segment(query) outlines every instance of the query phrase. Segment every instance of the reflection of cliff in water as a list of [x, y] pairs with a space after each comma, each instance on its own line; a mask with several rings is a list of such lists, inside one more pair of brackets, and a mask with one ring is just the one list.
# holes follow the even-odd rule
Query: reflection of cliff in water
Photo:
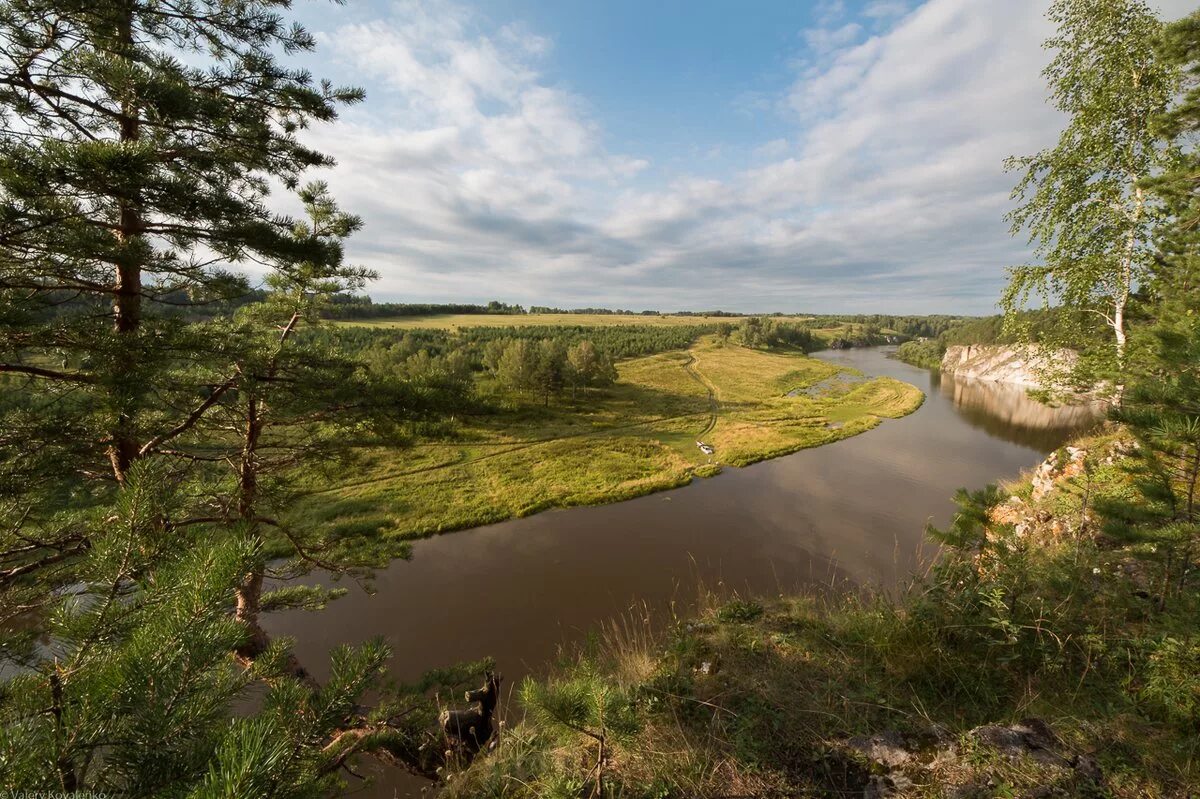
[[1104, 415], [1106, 404], [1095, 402], [1054, 407], [1039, 402], [1029, 397], [1026, 388], [1008, 384], [968, 379], [934, 373], [930, 383], [952, 401], [957, 411], [969, 424], [1010, 442], [1044, 450], [1052, 449], [1065, 437], [1089, 429]]

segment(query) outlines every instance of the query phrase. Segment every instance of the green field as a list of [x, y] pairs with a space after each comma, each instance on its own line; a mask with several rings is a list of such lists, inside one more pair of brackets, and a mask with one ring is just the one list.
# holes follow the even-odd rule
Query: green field
[[[825, 362], [800, 355], [767, 353], [705, 339], [687, 349], [622, 362], [615, 387], [564, 399], [544, 408], [534, 400], [505, 412], [468, 421], [455, 441], [422, 441], [409, 448], [372, 450], [348, 480], [331, 486], [312, 478], [312, 491], [295, 511], [310, 519], [334, 522], [338, 536], [350, 546], [357, 537], [412, 538], [527, 515], [547, 508], [611, 502], [685, 484], [695, 477], [713, 475], [724, 465], [738, 466], [849, 437], [917, 409], [924, 397], [914, 386], [887, 378], [866, 380]], [[717, 449], [711, 459], [698, 450], [696, 441], [701, 438]]]

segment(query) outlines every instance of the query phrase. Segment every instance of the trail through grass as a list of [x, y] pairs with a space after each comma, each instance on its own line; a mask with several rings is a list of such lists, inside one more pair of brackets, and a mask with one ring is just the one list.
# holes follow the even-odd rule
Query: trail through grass
[[701, 438], [709, 433], [715, 428], [720, 405], [716, 387], [703, 376], [697, 367], [698, 361], [694, 353], [689, 351], [690, 360], [683, 366], [690, 376], [704, 387], [708, 394], [710, 408], [709, 421], [698, 434]]

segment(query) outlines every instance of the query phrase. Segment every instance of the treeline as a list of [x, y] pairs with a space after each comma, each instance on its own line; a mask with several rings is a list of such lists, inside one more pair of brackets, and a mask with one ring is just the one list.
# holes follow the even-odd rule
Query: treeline
[[755, 348], [789, 347], [808, 352], [824, 349], [840, 349], [871, 346], [893, 343], [906, 336], [896, 333], [889, 333], [876, 323], [851, 323], [837, 322], [833, 330], [815, 327], [811, 321], [792, 321], [789, 317], [748, 317], [736, 327], [727, 322], [716, 325], [718, 338], [726, 341], [736, 329], [740, 341], [744, 346]]
[[815, 315], [811, 317], [813, 324], [818, 327], [841, 324], [861, 325], [890, 330], [909, 338], [934, 337], [974, 320], [970, 317], [943, 315], [918, 316], [914, 315], [863, 314], [854, 315]]
[[700, 317], [718, 317], [741, 318], [747, 316], [747, 314], [718, 310], [710, 310], [706, 311], [679, 311], [669, 314], [674, 316], [689, 317], [697, 316]]
[[460, 412], [483, 410], [486, 403], [479, 395], [479, 378], [491, 377], [493, 386], [503, 392], [534, 395], [548, 406], [551, 398], [569, 390], [573, 398], [582, 390], [609, 387], [616, 382], [617, 372], [611, 356], [586, 339], [570, 344], [561, 338], [496, 338], [477, 348], [457, 347], [430, 348], [415, 337], [404, 337], [395, 341], [374, 341], [357, 355], [363, 367], [377, 379], [391, 379], [409, 388], [402, 396], [408, 401], [407, 419], [426, 423]]
[[[897, 351], [897, 357], [906, 362], [925, 368], [938, 369], [947, 349], [952, 346], [971, 345], [1042, 343], [1049, 340], [1049, 333], [1064, 324], [1064, 318], [1076, 312], [1061, 308], [1023, 311], [1009, 316], [997, 315], [985, 317], [959, 319], [934, 336], [928, 336], [921, 340], [905, 342]], [[1102, 335], [1093, 327], [1082, 327], [1081, 334], [1073, 342], [1078, 349], [1085, 350], [1101, 343]]]
[[[744, 346], [754, 348], [793, 347], [807, 352], [824, 348], [824, 342], [819, 339], [805, 323], [793, 323], [783, 322], [771, 317], [749, 317], [740, 324], [739, 335], [741, 342]], [[727, 339], [733, 327], [727, 323], [721, 323], [718, 327], [718, 338]]]
[[574, 397], [582, 389], [609, 387], [616, 382], [617, 372], [611, 357], [586, 339], [568, 347], [561, 339], [545, 338], [537, 341], [518, 337], [517, 339], [493, 339], [484, 348], [484, 362], [488, 371], [500, 385], [513, 392], [536, 394], [547, 406], [551, 397], [569, 389]]
[[547, 326], [502, 326], [470, 327], [452, 331], [441, 329], [420, 329], [402, 330], [368, 327], [336, 327], [311, 331], [315, 335], [326, 336], [348, 350], [362, 350], [379, 341], [391, 345], [399, 344], [414, 351], [423, 348], [440, 355], [453, 350], [462, 350], [478, 368], [482, 368], [484, 347], [490, 341], [515, 339], [538, 340], [548, 338], [560, 341], [568, 348], [586, 339], [615, 360], [636, 357], [685, 348], [701, 335], [715, 332], [717, 326], [711, 325], [617, 325], [600, 327], [579, 325]]
[[323, 313], [330, 319], [365, 319], [412, 316], [457, 315], [505, 315], [544, 314], [706, 318], [795, 320], [802, 319], [815, 329], [843, 325], [872, 326], [893, 331], [909, 338], [938, 336], [965, 323], [977, 321], [969, 317], [945, 315], [837, 314], [742, 313], [717, 309], [665, 311], [653, 309], [640, 310], [591, 307], [569, 308], [539, 305], [523, 306], [494, 300], [486, 304], [454, 303], [413, 303], [375, 302], [367, 295], [350, 294], [333, 297]]
[[509, 304], [494, 300], [485, 305], [453, 303], [376, 303], [367, 295], [348, 294], [333, 297], [323, 313], [326, 318], [337, 319], [362, 319], [404, 316], [453, 315], [518, 315], [526, 313], [525, 309], [517, 304]]
[[[457, 331], [438, 329], [401, 330], [369, 327], [319, 327], [304, 332], [305, 340], [323, 349], [334, 349], [361, 363], [374, 379], [397, 383], [406, 389], [396, 394], [404, 404], [405, 419], [422, 429], [452, 414], [485, 410], [496, 395], [533, 395], [546, 405], [555, 396], [611, 386], [616, 380], [615, 360], [685, 348], [699, 336], [713, 331], [713, 326], [646, 326], [597, 327], [579, 326], [523, 326], [467, 328]], [[492, 390], [481, 396], [480, 387], [485, 384]]]
[[566, 309], [554, 307], [533, 305], [529, 309], [529, 314], [568, 314], [591, 315], [622, 315], [661, 316], [661, 312], [657, 310], [648, 310], [638, 311], [618, 309], [594, 308], [586, 308]]

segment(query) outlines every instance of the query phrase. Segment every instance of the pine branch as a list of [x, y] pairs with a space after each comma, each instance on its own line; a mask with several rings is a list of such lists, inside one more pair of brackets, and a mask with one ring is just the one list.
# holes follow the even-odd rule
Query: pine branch
[[94, 376], [77, 373], [65, 372], [18, 364], [0, 364], [0, 373], [12, 373], [23, 374], [58, 381], [92, 384], [97, 382]]
[[[56, 551], [34, 560], [0, 571], [0, 586], [10, 584], [23, 576], [62, 562], [87, 551], [90, 547], [90, 540], [81, 537], [69, 546], [56, 547]], [[0, 559], [17, 554], [20, 550], [12, 550], [0, 554]], [[46, 545], [50, 547], [55, 545]]]
[[200, 421], [209, 408], [216, 404], [227, 391], [236, 385], [236, 378], [231, 377], [219, 386], [195, 409], [190, 413], [186, 419], [174, 428], [147, 441], [139, 450], [139, 455], [143, 457], [154, 452], [162, 444], [184, 433]]

